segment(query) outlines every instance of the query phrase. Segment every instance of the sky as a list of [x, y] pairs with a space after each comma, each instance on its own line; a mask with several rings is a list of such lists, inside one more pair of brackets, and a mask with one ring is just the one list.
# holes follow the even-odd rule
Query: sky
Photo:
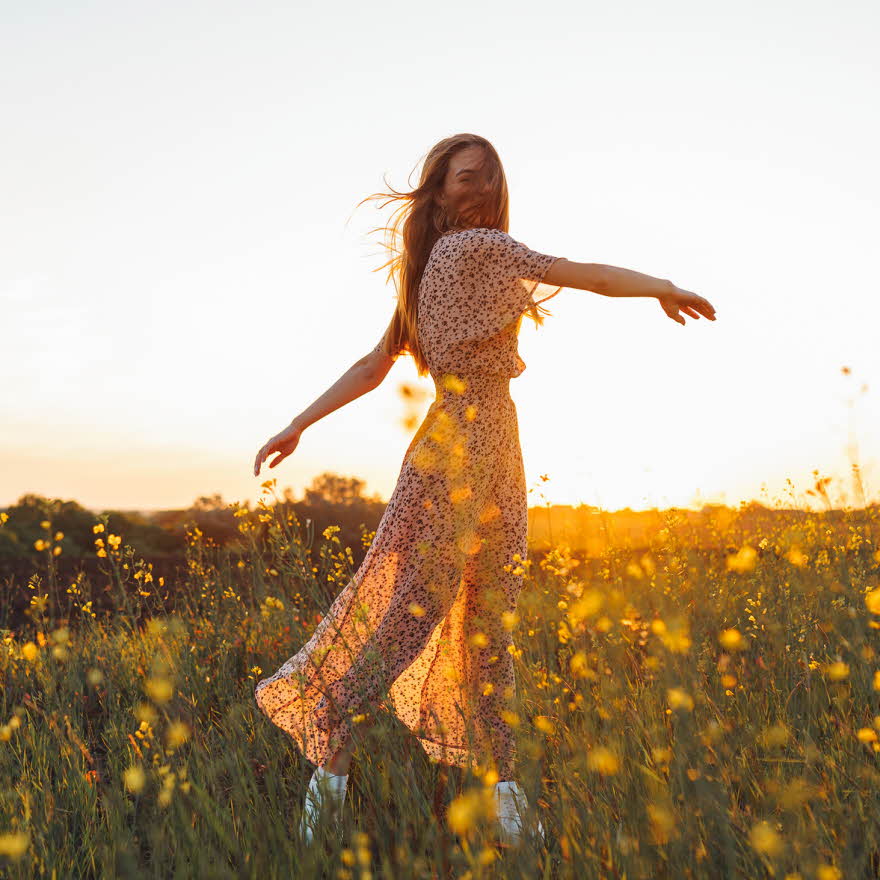
[[[271, 477], [298, 496], [323, 471], [364, 479], [367, 494], [390, 497], [414, 428], [404, 417], [426, 413], [434, 383], [400, 357], [381, 386], [307, 428], [294, 455], [255, 478], [251, 469], [258, 449], [378, 343], [395, 305], [380, 233], [392, 207], [356, 203], [373, 192], [416, 186], [421, 160], [435, 142], [458, 132], [476, 132], [493, 142], [504, 165], [511, 197], [510, 234], [538, 252], [651, 273], [708, 298], [718, 320], [671, 321], [653, 298], [611, 298], [568, 287], [551, 300], [543, 328], [524, 319], [518, 344], [527, 370], [510, 384], [518, 415], [530, 504], [591, 504], [611, 510], [759, 501], [770, 506], [820, 507], [806, 492], [823, 475], [835, 506], [880, 501], [880, 292], [876, 279], [880, 136], [879, 6], [869, 2], [541, 2], [329, 4], [56, 2], [0, 5], [0, 84], [5, 130], [0, 142], [0, 351], [0, 506], [31, 492], [76, 501], [95, 510], [186, 507], [203, 494], [253, 504]], [[853, 462], [861, 469], [864, 501], [851, 479]], [[400, 388], [421, 392], [413, 409]]]

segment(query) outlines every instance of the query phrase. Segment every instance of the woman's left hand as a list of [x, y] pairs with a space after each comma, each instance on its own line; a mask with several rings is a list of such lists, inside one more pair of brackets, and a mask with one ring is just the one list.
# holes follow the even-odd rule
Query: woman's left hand
[[707, 299], [691, 291], [679, 288], [673, 284], [673, 291], [658, 295], [658, 300], [667, 316], [681, 325], [685, 325], [685, 319], [679, 314], [679, 310], [693, 319], [699, 319], [701, 315], [712, 321], [716, 321], [715, 309]]
[[254, 476], [258, 476], [263, 462], [273, 453], [280, 453], [277, 457], [269, 463], [269, 467], [273, 468], [286, 458], [294, 451], [298, 444], [303, 430], [292, 423], [274, 436], [258, 451], [254, 464]]

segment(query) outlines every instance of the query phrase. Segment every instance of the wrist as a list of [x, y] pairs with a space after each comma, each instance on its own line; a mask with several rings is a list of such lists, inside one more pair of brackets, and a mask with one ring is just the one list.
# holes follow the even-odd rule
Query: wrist
[[663, 279], [662, 289], [655, 295], [659, 300], [662, 297], [668, 296], [675, 293], [678, 289], [676, 285], [669, 280]]

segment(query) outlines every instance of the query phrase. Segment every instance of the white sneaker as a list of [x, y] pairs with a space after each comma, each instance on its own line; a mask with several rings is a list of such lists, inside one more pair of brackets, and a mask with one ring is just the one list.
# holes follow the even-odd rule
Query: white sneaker
[[341, 832], [340, 814], [346, 795], [348, 775], [338, 775], [330, 773], [321, 767], [317, 767], [310, 780], [305, 796], [299, 830], [305, 843], [311, 844], [325, 808], [329, 811], [337, 825], [337, 830]]
[[[523, 820], [529, 809], [528, 801], [524, 792], [518, 782], [510, 780], [496, 782], [494, 792], [501, 842], [511, 845], [516, 845], [520, 843], [524, 834]], [[546, 842], [543, 826], [540, 821], [536, 819], [536, 830], [542, 843]]]

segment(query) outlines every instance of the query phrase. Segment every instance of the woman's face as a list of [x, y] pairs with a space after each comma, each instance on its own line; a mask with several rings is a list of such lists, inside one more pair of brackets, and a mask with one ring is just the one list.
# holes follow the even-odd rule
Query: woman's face
[[478, 146], [470, 146], [459, 150], [450, 157], [449, 164], [442, 189], [437, 196], [437, 201], [445, 207], [450, 225], [472, 225], [477, 222], [480, 204], [488, 192], [488, 187], [483, 168], [485, 157], [483, 148]]

